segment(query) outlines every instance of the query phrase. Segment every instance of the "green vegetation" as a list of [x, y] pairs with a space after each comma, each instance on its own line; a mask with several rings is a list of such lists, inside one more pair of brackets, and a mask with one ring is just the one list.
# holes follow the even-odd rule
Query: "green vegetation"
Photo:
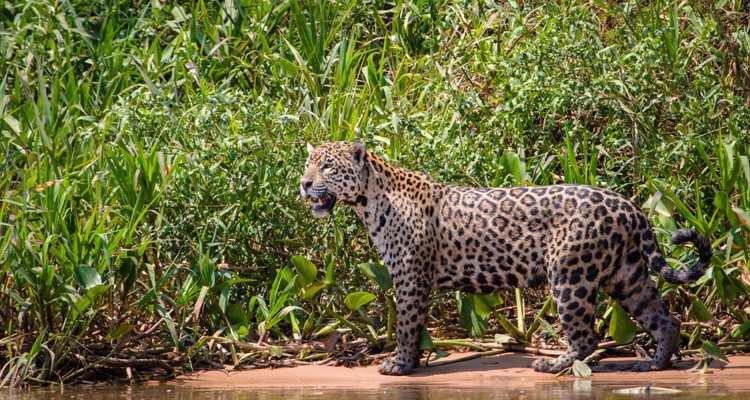
[[[309, 142], [358, 139], [399, 165], [427, 172], [440, 181], [476, 186], [535, 185], [571, 182], [605, 186], [633, 198], [647, 210], [669, 260], [675, 267], [693, 262], [692, 251], [666, 244], [674, 230], [689, 226], [712, 240], [716, 252], [710, 272], [695, 284], [678, 287], [660, 281], [659, 288], [683, 324], [682, 348], [723, 358], [723, 351], [745, 349], [750, 332], [748, 245], [750, 216], [750, 74], [749, 10], [744, 1], [544, 1], [357, 0], [287, 2], [275, 0], [168, 2], [20, 0], [0, 2], [0, 336], [1, 382], [10, 386], [100, 378], [132, 359], [168, 371], [207, 362], [261, 366], [289, 361], [313, 362], [344, 354], [358, 363], [393, 334], [392, 288], [375, 250], [354, 214], [343, 206], [327, 220], [313, 220], [297, 189]], [[504, 334], [499, 341], [555, 345], [560, 332], [545, 292], [522, 290], [489, 297], [437, 292], [431, 304], [430, 330], [434, 337]], [[647, 342], [623, 312], [602, 294], [599, 329], [603, 340]], [[307, 346], [332, 334], [344, 334], [348, 346]], [[467, 345], [460, 341], [435, 342], [441, 345]], [[345, 353], [358, 344], [362, 351]]]

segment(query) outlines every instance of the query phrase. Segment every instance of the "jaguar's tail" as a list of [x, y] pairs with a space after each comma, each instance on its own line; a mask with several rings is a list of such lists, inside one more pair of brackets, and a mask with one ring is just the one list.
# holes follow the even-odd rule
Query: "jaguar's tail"
[[686, 270], [679, 270], [670, 267], [658, 249], [654, 251], [647, 257], [651, 269], [661, 278], [667, 282], [677, 284], [689, 283], [699, 279], [710, 265], [713, 252], [709, 241], [704, 238], [696, 230], [678, 230], [673, 236], [671, 242], [676, 245], [691, 241], [698, 250], [699, 260], [695, 265]]

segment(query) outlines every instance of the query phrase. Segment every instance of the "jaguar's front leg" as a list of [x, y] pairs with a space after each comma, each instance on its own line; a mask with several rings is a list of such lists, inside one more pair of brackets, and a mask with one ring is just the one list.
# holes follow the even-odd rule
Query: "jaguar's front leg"
[[[378, 370], [381, 374], [392, 375], [404, 375], [410, 373], [419, 363], [421, 355], [418, 346], [422, 328], [426, 318], [430, 284], [424, 275], [420, 276], [414, 273], [392, 273], [394, 280], [394, 287], [396, 291], [397, 331], [398, 348], [396, 356], [387, 359], [385, 363], [380, 366]], [[418, 270], [415, 268], [410, 271]]]

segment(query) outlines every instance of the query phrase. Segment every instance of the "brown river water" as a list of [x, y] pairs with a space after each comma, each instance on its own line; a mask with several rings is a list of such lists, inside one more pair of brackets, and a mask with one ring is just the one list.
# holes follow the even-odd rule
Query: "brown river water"
[[580, 399], [665, 399], [688, 400], [699, 399], [750, 400], [750, 355], [730, 356], [730, 363], [720, 366], [715, 361], [701, 373], [693, 369], [696, 360], [683, 360], [667, 371], [640, 373], [630, 372], [635, 359], [607, 359], [592, 368], [593, 378], [555, 378], [550, 375], [537, 373], [529, 368], [534, 356], [511, 353], [440, 366], [418, 368], [414, 374], [402, 378], [378, 375], [376, 366], [350, 368], [340, 367], [308, 366], [289, 368], [238, 371], [204, 371], [181, 376], [176, 379], [161, 383], [156, 382], [134, 385], [85, 384], [60, 388], [35, 388], [27, 390], [0, 390], [0, 400], [164, 400], [171, 399], [194, 400], [350, 399], [355, 400], [378, 399], [434, 399], [438, 400], [489, 399], [559, 400]]
[[738, 391], [710, 385], [701, 388], [686, 384], [683, 389], [650, 387], [594, 382], [590, 380], [575, 381], [538, 383], [534, 387], [521, 389], [514, 388], [513, 382], [507, 382], [506, 387], [442, 387], [430, 384], [400, 385], [377, 389], [296, 387], [292, 388], [200, 388], [171, 385], [158, 385], [87, 387], [83, 386], [61, 389], [37, 389], [25, 391], [5, 391], [0, 394], [1, 399], [34, 400], [164, 400], [169, 399], [192, 400], [244, 400], [309, 399], [401, 399], [405, 400], [430, 399], [442, 400], [497, 399], [563, 399], [676, 399], [683, 400], [702, 399], [745, 400], [750, 398], [750, 390]]

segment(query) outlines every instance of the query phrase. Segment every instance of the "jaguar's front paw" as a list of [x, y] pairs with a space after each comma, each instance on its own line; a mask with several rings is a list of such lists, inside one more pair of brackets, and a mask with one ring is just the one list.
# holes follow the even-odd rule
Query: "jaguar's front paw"
[[408, 374], [413, 370], [412, 366], [405, 363], [401, 363], [397, 361], [397, 357], [390, 357], [377, 369], [381, 374], [388, 375], [404, 375]]

